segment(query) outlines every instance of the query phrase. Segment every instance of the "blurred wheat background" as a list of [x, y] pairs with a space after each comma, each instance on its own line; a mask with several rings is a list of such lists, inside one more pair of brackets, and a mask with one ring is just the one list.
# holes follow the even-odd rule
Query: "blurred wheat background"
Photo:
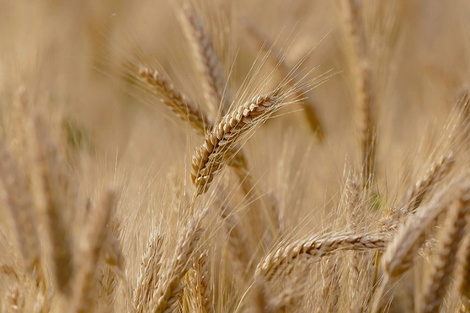
[[0, 0], [0, 305], [2, 312], [453, 312], [470, 312], [470, 89], [470, 4], [466, 1], [385, 0], [249, 1], [208, 0], [168, 1], [155, 0], [49, 1]]

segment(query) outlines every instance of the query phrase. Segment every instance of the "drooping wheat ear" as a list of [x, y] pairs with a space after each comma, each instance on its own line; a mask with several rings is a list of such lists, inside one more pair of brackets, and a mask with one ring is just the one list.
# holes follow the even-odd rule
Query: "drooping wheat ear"
[[[188, 122], [193, 129], [199, 134], [203, 136], [213, 127], [209, 120], [203, 112], [199, 110], [192, 100], [188, 96], [184, 95], [174, 88], [167, 78], [157, 71], [152, 71], [146, 68], [141, 68], [139, 72], [139, 76], [146, 81], [148, 85], [159, 95], [164, 103], [181, 119]], [[247, 163], [244, 153], [235, 147], [227, 152], [227, 161], [229, 165], [237, 170], [237, 174], [242, 180], [248, 174]]]
[[163, 238], [158, 231], [154, 231], [150, 237], [147, 247], [142, 259], [139, 275], [137, 280], [137, 284], [134, 290], [133, 299], [134, 309], [136, 313], [143, 313], [149, 311], [148, 305], [153, 298], [153, 294], [159, 284], [160, 269], [162, 264], [162, 259], [161, 249], [163, 242]]
[[428, 192], [450, 172], [455, 162], [454, 152], [450, 151], [434, 162], [422, 178], [419, 179], [414, 185], [410, 187], [398, 206], [398, 207], [389, 209], [385, 218], [381, 222], [386, 230], [394, 230], [404, 218], [410, 214], [414, 214], [421, 204]]
[[171, 312], [176, 308], [177, 304], [181, 297], [183, 288], [183, 279], [190, 268], [193, 261], [193, 257], [195, 249], [203, 232], [203, 229], [201, 225], [202, 219], [209, 210], [205, 209], [195, 217], [190, 220], [183, 233], [176, 247], [176, 253], [172, 260], [166, 265], [160, 277], [157, 290], [154, 294], [149, 306], [153, 313]]
[[37, 235], [37, 231], [34, 216], [34, 210], [32, 200], [24, 179], [20, 173], [14, 160], [9, 153], [2, 138], [0, 141], [0, 180], [3, 188], [1, 194], [4, 203], [11, 215], [13, 220], [19, 249], [23, 258], [24, 264], [27, 271], [32, 275], [34, 270], [38, 266], [40, 259], [39, 241]]
[[387, 248], [382, 258], [382, 266], [384, 273], [392, 278], [396, 277], [406, 272], [411, 266], [417, 250], [422, 243], [422, 235], [432, 221], [445, 209], [449, 202], [449, 194], [452, 190], [451, 188], [457, 189], [461, 188], [463, 178], [460, 178], [461, 181], [457, 181], [443, 188], [436, 193], [427, 205], [423, 206], [415, 215], [410, 215], [406, 221], [399, 229], [393, 240]]
[[[289, 66], [279, 50], [277, 50], [267, 35], [262, 32], [252, 21], [247, 20], [246, 22], [248, 33], [256, 44], [259, 50], [266, 54], [267, 58], [278, 73], [280, 77], [293, 77], [287, 83], [287, 87], [291, 87], [298, 84], [298, 78], [299, 74], [295, 67]], [[320, 142], [323, 141], [324, 135], [325, 137], [324, 129], [316, 111], [318, 106], [311, 96], [307, 99], [307, 91], [302, 88], [298, 88], [296, 91], [296, 97], [303, 99], [299, 104], [303, 107], [304, 114], [310, 128], [316, 135]]]
[[173, 84], [162, 74], [156, 71], [152, 71], [147, 68], [141, 68], [139, 71], [139, 75], [156, 94], [161, 98], [162, 102], [166, 105], [181, 119], [188, 122], [200, 135], [205, 135], [206, 131], [210, 129], [211, 124], [205, 115], [191, 99], [174, 88]]
[[73, 302], [72, 306], [73, 312], [80, 313], [92, 312], [96, 301], [93, 296], [96, 283], [95, 274], [103, 247], [103, 244], [106, 240], [109, 229], [107, 228], [111, 213], [115, 209], [117, 193], [114, 189], [107, 190], [98, 206], [95, 207], [90, 215], [84, 235], [81, 240], [78, 253], [79, 257], [79, 261], [77, 267], [77, 272], [75, 280]]
[[32, 182], [32, 188], [38, 220], [43, 226], [46, 238], [44, 238], [46, 245], [43, 245], [45, 255], [49, 255], [52, 260], [53, 276], [59, 292], [68, 293], [70, 290], [69, 282], [73, 274], [73, 258], [70, 239], [71, 235], [67, 225], [65, 224], [63, 211], [72, 204], [70, 200], [65, 199], [63, 182], [59, 182], [61, 164], [58, 159], [57, 151], [52, 141], [40, 116], [36, 115], [29, 120], [27, 127], [31, 158], [33, 163], [31, 176]]
[[372, 75], [370, 67], [370, 60], [368, 52], [364, 27], [361, 16], [361, 8], [358, 0], [343, 0], [343, 17], [345, 24], [351, 47], [353, 62], [355, 65], [354, 71], [355, 75], [356, 95], [357, 129], [358, 129], [362, 165], [362, 180], [365, 187], [369, 186], [373, 178], [375, 163], [375, 138], [374, 103], [374, 99], [372, 83]]
[[414, 213], [421, 203], [428, 192], [432, 187], [449, 173], [453, 166], [455, 162], [454, 153], [451, 151], [441, 157], [437, 162], [433, 163], [429, 169], [421, 179], [416, 182], [416, 184], [409, 189], [406, 196], [401, 202], [400, 207], [406, 210], [406, 213]]
[[408, 216], [407, 220], [399, 229], [393, 240], [388, 246], [381, 260], [382, 268], [386, 278], [383, 280], [379, 289], [375, 296], [372, 312], [376, 312], [379, 306], [380, 300], [385, 290], [386, 285], [405, 273], [411, 268], [416, 252], [424, 242], [424, 233], [429, 226], [451, 202], [453, 200], [452, 195], [462, 193], [460, 190], [464, 190], [468, 182], [468, 172], [464, 173], [455, 178], [452, 182], [436, 192], [428, 204], [424, 206], [413, 215]]
[[211, 282], [209, 272], [208, 255], [206, 250], [200, 254], [193, 264], [193, 266], [189, 273], [190, 279], [189, 279], [191, 287], [191, 301], [195, 303], [193, 303], [193, 312], [210, 313], [215, 312], [212, 303], [212, 299]]
[[433, 259], [428, 279], [424, 286], [423, 292], [423, 296], [418, 307], [421, 313], [431, 313], [438, 312], [443, 302], [448, 287], [451, 281], [453, 272], [457, 261], [457, 254], [461, 241], [465, 234], [465, 230], [470, 210], [470, 184], [468, 184], [459, 192], [463, 192], [458, 198], [454, 200], [449, 209], [446, 219], [444, 227], [441, 232], [438, 240], [439, 244], [437, 252]]
[[222, 169], [226, 158], [227, 152], [231, 150], [238, 141], [242, 135], [247, 133], [252, 130], [271, 115], [275, 110], [279, 108], [282, 104], [283, 97], [279, 96], [279, 89], [265, 95], [254, 97], [252, 100], [245, 103], [234, 111], [224, 116], [220, 123], [214, 127], [212, 131], [205, 136], [205, 141], [203, 145], [197, 148], [192, 158], [192, 164], [191, 179], [196, 188], [196, 195], [206, 193], [216, 173]]
[[272, 280], [278, 272], [284, 269], [291, 263], [302, 256], [309, 257], [312, 261], [316, 261], [337, 251], [351, 250], [358, 251], [363, 251], [379, 249], [383, 249], [386, 245], [388, 241], [388, 237], [383, 234], [356, 234], [347, 232], [338, 234], [334, 233], [330, 233], [323, 235], [316, 235], [281, 247], [266, 256], [257, 266], [256, 275], [260, 275], [265, 276], [268, 280]]
[[[196, 63], [203, 78], [202, 83], [206, 100], [209, 104], [209, 109], [212, 117], [217, 118], [221, 112], [223, 114], [228, 111], [229, 103], [229, 99], [227, 90], [225, 90], [226, 82], [216, 53], [211, 39], [204, 29], [203, 24], [201, 20], [193, 8], [186, 4], [183, 8], [183, 15], [181, 19], [187, 37], [192, 47]], [[223, 109], [219, 113], [219, 108]]]

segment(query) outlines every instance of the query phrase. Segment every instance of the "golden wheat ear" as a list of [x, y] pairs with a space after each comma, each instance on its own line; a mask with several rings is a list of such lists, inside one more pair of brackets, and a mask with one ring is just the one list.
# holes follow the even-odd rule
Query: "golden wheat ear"
[[114, 209], [116, 204], [117, 192], [111, 188], [104, 195], [99, 205], [94, 208], [90, 215], [84, 236], [81, 240], [78, 253], [78, 263], [74, 286], [74, 294], [72, 302], [73, 312], [80, 313], [93, 312], [95, 305], [94, 292], [94, 288], [97, 284], [95, 274], [103, 248], [103, 244], [105, 243], [109, 229], [107, 228], [111, 214]]
[[149, 311], [148, 306], [159, 283], [160, 270], [162, 265], [162, 252], [161, 252], [163, 241], [162, 235], [155, 230], [151, 235], [148, 242], [146, 250], [142, 258], [139, 275], [137, 280], [137, 284], [133, 292], [134, 313], [143, 313]]
[[389, 209], [388, 216], [386, 216], [382, 222], [387, 230], [393, 230], [398, 226], [400, 222], [410, 214], [414, 214], [420, 206], [422, 202], [435, 185], [441, 181], [452, 169], [455, 163], [455, 156], [453, 152], [449, 151], [432, 164], [423, 176], [413, 185], [409, 188], [406, 194], [399, 203], [398, 207]]
[[68, 294], [70, 293], [70, 282], [74, 273], [74, 260], [71, 245], [71, 231], [65, 221], [64, 209], [72, 209], [74, 204], [71, 200], [66, 198], [66, 186], [70, 178], [63, 171], [62, 164], [59, 160], [58, 152], [55, 145], [52, 140], [44, 122], [40, 115], [34, 115], [28, 122], [27, 128], [32, 164], [32, 171], [31, 175], [32, 185], [32, 189], [38, 220], [44, 230], [44, 235], [43, 254], [52, 259], [52, 265], [53, 277], [58, 291]]
[[194, 9], [188, 5], [183, 6], [183, 13], [180, 19], [183, 25], [187, 38], [191, 45], [193, 52], [195, 62], [203, 79], [202, 80], [203, 88], [209, 111], [212, 117], [217, 120], [220, 113], [224, 114], [228, 111], [229, 105], [229, 97], [226, 88], [226, 81], [222, 72], [221, 66], [209, 34], [205, 30], [202, 22]]
[[457, 262], [457, 253], [464, 236], [470, 210], [470, 184], [467, 183], [460, 191], [462, 193], [450, 204], [444, 226], [438, 239], [438, 246], [435, 257], [433, 257], [430, 272], [427, 281], [424, 285], [422, 298], [418, 306], [420, 313], [426, 313], [439, 312], [452, 279], [454, 270]]
[[375, 296], [372, 313], [377, 311], [386, 286], [390, 283], [396, 280], [408, 271], [413, 265], [417, 250], [421, 247], [424, 242], [424, 233], [431, 223], [457, 198], [466, 190], [468, 183], [468, 173], [464, 173], [454, 179], [451, 183], [435, 193], [430, 201], [413, 215], [409, 215], [405, 223], [401, 226], [391, 242], [388, 246], [381, 260], [384, 278], [379, 289]]
[[150, 310], [157, 313], [170, 312], [176, 309], [181, 298], [184, 285], [183, 281], [186, 274], [191, 267], [196, 248], [204, 230], [201, 224], [203, 218], [207, 214], [208, 210], [204, 209], [191, 219], [186, 226], [180, 239], [176, 247], [176, 251], [174, 256], [166, 265], [162, 270], [158, 284], [157, 290], [153, 293], [153, 297], [149, 305]]
[[[200, 135], [205, 136], [212, 128], [212, 124], [207, 117], [190, 98], [177, 90], [163, 74], [146, 68], [141, 68], [139, 71], [139, 75], [154, 92], [161, 97], [162, 102], [176, 114], [181, 119], [189, 123], [190, 126]], [[227, 161], [230, 166], [235, 168], [238, 175], [242, 181], [248, 173], [247, 168], [247, 162], [243, 152], [235, 147], [227, 153]]]
[[156, 71], [153, 71], [147, 68], [141, 68], [138, 73], [141, 79], [145, 81], [148, 87], [156, 93], [161, 99], [164, 104], [169, 108], [181, 119], [188, 122], [193, 129], [201, 135], [205, 135], [206, 131], [210, 129], [211, 124], [206, 116], [192, 100], [188, 96], [183, 94], [175, 88], [171, 82], [162, 74]]
[[272, 113], [277, 110], [285, 104], [285, 98], [279, 94], [279, 88], [270, 93], [260, 96], [253, 97], [251, 101], [248, 101], [239, 107], [233, 112], [229, 113], [222, 118], [221, 122], [214, 126], [213, 130], [205, 136], [205, 141], [203, 145], [197, 148], [192, 158], [192, 164], [191, 179], [196, 188], [196, 195], [204, 194], [209, 188], [211, 183], [215, 176], [222, 168], [225, 163], [227, 154], [233, 149], [242, 136], [252, 131], [261, 123], [271, 116]]
[[374, 174], [376, 153], [376, 142], [375, 138], [376, 132], [375, 102], [374, 95], [371, 65], [362, 18], [361, 19], [362, 9], [360, 3], [356, 0], [342, 0], [342, 15], [348, 41], [351, 48], [351, 64], [353, 67], [355, 90], [356, 122], [359, 139], [360, 154], [361, 158], [362, 181], [364, 187], [369, 187], [374, 178]]
[[[276, 50], [274, 45], [266, 34], [265, 34], [250, 20], [246, 19], [245, 22], [248, 34], [259, 50], [266, 54], [267, 57], [273, 67], [282, 78], [291, 77], [291, 79], [287, 81], [286, 87], [291, 88], [299, 83], [297, 77], [301, 76], [297, 72], [297, 67], [289, 66], [280, 52]], [[298, 101], [303, 110], [307, 122], [312, 132], [314, 132], [321, 143], [324, 139], [325, 133], [324, 127], [317, 113], [318, 105], [315, 100], [313, 100], [312, 96], [307, 97], [308, 91], [302, 88], [297, 88], [295, 96], [303, 101]]]
[[208, 251], [203, 251], [195, 260], [188, 274], [189, 278], [188, 291], [192, 309], [193, 312], [210, 313], [214, 312], [211, 280]]
[[287, 245], [278, 248], [264, 258], [257, 266], [256, 275], [261, 275], [271, 280], [277, 277], [279, 273], [286, 269], [291, 263], [300, 258], [300, 256], [305, 256], [313, 261], [317, 261], [324, 257], [332, 254], [337, 251], [351, 250], [356, 251], [363, 251], [380, 249], [384, 249], [388, 242], [388, 236], [383, 234], [365, 234], [343, 233], [336, 234], [334, 233], [329, 233], [324, 235], [314, 235]]
[[20, 173], [14, 160], [7, 150], [4, 140], [0, 139], [0, 180], [3, 188], [2, 193], [3, 201], [11, 214], [17, 239], [18, 247], [21, 253], [26, 270], [32, 275], [35, 269], [39, 265], [40, 257], [39, 243], [34, 215], [33, 201], [32, 200], [24, 179]]
[[461, 312], [468, 312], [470, 309], [470, 222], [470, 215], [467, 215], [467, 224], [465, 232], [465, 236], [463, 240], [461, 250], [458, 256], [458, 265], [454, 275], [458, 292], [462, 303], [462, 307]]

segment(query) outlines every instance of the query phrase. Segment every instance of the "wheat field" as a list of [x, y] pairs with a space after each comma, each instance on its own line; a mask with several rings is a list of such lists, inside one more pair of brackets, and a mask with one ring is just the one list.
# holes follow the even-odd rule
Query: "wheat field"
[[186, 313], [237, 312], [264, 313], [287, 312], [470, 312], [470, 19], [470, 4], [466, 1], [387, 0], [281, 1], [177, 0], [27, 1], [0, 0], [0, 312], [87, 312]]

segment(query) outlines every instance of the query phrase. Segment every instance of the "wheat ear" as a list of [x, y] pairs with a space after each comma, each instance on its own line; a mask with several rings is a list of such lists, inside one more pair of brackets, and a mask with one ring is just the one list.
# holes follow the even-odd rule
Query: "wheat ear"
[[156, 292], [154, 293], [153, 298], [149, 305], [150, 309], [155, 313], [172, 312], [176, 307], [179, 300], [180, 300], [183, 288], [183, 279], [191, 266], [195, 249], [198, 243], [203, 231], [201, 224], [202, 219], [208, 211], [205, 209], [195, 217], [191, 219], [185, 228], [183, 235], [180, 239], [176, 247], [176, 253], [172, 260], [169, 262], [160, 276], [159, 286]]
[[51, 256], [55, 282], [60, 292], [69, 293], [69, 282], [73, 274], [73, 257], [71, 249], [70, 238], [71, 234], [64, 220], [63, 212], [65, 203], [63, 194], [64, 188], [58, 183], [59, 178], [58, 159], [57, 151], [39, 115], [32, 117], [27, 126], [30, 149], [33, 162], [31, 178], [32, 182], [34, 198], [38, 219], [45, 229], [47, 246], [44, 250], [44, 254]]
[[411, 267], [415, 252], [419, 248], [420, 242], [420, 238], [430, 223], [445, 209], [449, 202], [449, 193], [452, 193], [452, 188], [459, 190], [465, 182], [465, 177], [461, 177], [435, 194], [429, 203], [421, 208], [415, 215], [411, 215], [403, 226], [398, 231], [393, 240], [387, 248], [382, 258], [382, 266], [385, 273], [392, 278], [401, 275]]
[[197, 148], [192, 158], [192, 164], [191, 179], [195, 186], [197, 195], [206, 193], [216, 173], [221, 170], [226, 158], [227, 152], [231, 150], [243, 134], [245, 134], [257, 126], [271, 114], [282, 105], [282, 99], [284, 98], [279, 96], [279, 89], [276, 90], [266, 95], [254, 97], [252, 100], [245, 103], [233, 112], [224, 116], [220, 123], [216, 125], [212, 131], [205, 136], [205, 141], [203, 145]]
[[209, 273], [208, 255], [206, 250], [200, 254], [198, 258], [194, 261], [193, 266], [189, 273], [189, 280], [191, 288], [191, 300], [193, 303], [193, 312], [209, 313], [213, 313], [214, 309], [212, 303], [212, 298], [211, 283]]
[[3, 186], [2, 197], [7, 208], [8, 208], [13, 220], [19, 249], [21, 253], [27, 271], [32, 274], [35, 267], [39, 264], [40, 258], [39, 241], [37, 235], [36, 225], [34, 219], [34, 212], [32, 200], [29, 191], [23, 178], [19, 171], [15, 162], [9, 153], [2, 139], [0, 139], [0, 178]]
[[301, 256], [306, 256], [315, 261], [320, 259], [337, 251], [351, 250], [358, 251], [364, 251], [378, 249], [383, 249], [386, 245], [388, 241], [388, 236], [381, 234], [360, 234], [346, 233], [334, 234], [329, 233], [324, 235], [315, 235], [281, 247], [266, 256], [257, 266], [256, 275], [263, 275], [269, 280], [273, 279], [279, 271], [283, 270], [291, 263]]
[[322, 262], [321, 267], [322, 281], [321, 296], [322, 300], [316, 311], [317, 313], [328, 312], [338, 312], [338, 304], [340, 293], [339, 281], [341, 277], [341, 273], [340, 269], [339, 258], [332, 256], [328, 258], [324, 258], [324, 262]]
[[343, 0], [344, 9], [343, 14], [345, 24], [352, 49], [354, 61], [357, 66], [355, 70], [356, 77], [355, 81], [356, 85], [356, 98], [357, 126], [360, 139], [360, 145], [362, 165], [362, 173], [363, 185], [367, 187], [373, 178], [373, 172], [375, 165], [375, 124], [373, 114], [374, 104], [372, 84], [372, 78], [364, 28], [361, 16], [361, 8], [358, 0]]
[[386, 230], [394, 230], [403, 219], [410, 214], [414, 214], [430, 190], [450, 172], [455, 162], [454, 152], [450, 151], [434, 162], [422, 178], [417, 181], [414, 185], [409, 188], [405, 196], [400, 202], [397, 208], [393, 208], [389, 209], [386, 217], [381, 222]]
[[[200, 135], [205, 136], [208, 131], [209, 133], [212, 126], [209, 120], [203, 112], [199, 110], [192, 100], [187, 96], [181, 93], [171, 84], [167, 78], [160, 73], [146, 68], [141, 68], [139, 72], [139, 76], [144, 79], [148, 86], [158, 94], [166, 105], [181, 119], [189, 122], [190, 126]], [[243, 153], [235, 147], [227, 153], [227, 161], [229, 165], [237, 170], [236, 172], [242, 181], [248, 173], [247, 168], [247, 162]]]
[[443, 228], [439, 238], [439, 244], [437, 252], [433, 259], [428, 280], [424, 285], [423, 296], [419, 306], [421, 313], [431, 313], [438, 312], [446, 293], [447, 288], [450, 284], [457, 259], [456, 255], [465, 232], [464, 232], [468, 219], [468, 215], [470, 212], [470, 185], [467, 184], [460, 192], [462, 193], [451, 205]]
[[[371, 271], [371, 255], [367, 251], [363, 252], [357, 251], [352, 251], [348, 261], [349, 265], [349, 274], [348, 279], [350, 291], [350, 305], [349, 309], [351, 313], [363, 311], [364, 307], [363, 301], [368, 302], [370, 294], [366, 294], [366, 299], [364, 299], [358, 291], [362, 289], [367, 289], [371, 286], [368, 285], [371, 277], [369, 274], [373, 272], [373, 268]], [[349, 177], [346, 182], [344, 193], [345, 205], [349, 213], [348, 225], [351, 231], [356, 232], [362, 232], [367, 230], [364, 221], [366, 206], [360, 185], [358, 181], [352, 177]]]
[[163, 237], [158, 232], [154, 231], [150, 237], [146, 250], [142, 258], [141, 265], [136, 287], [134, 291], [133, 298], [134, 309], [136, 313], [143, 313], [148, 311], [148, 303], [152, 300], [153, 294], [159, 283], [159, 277], [162, 260], [161, 248], [163, 243]]
[[202, 81], [205, 93], [204, 93], [206, 100], [209, 104], [209, 110], [214, 118], [218, 116], [220, 107], [222, 107], [222, 114], [228, 110], [229, 102], [228, 96], [225, 90], [226, 83], [221, 69], [220, 64], [211, 39], [204, 29], [203, 24], [201, 20], [193, 8], [186, 4], [183, 9], [183, 17], [181, 18], [186, 35], [193, 49], [195, 61], [203, 78]]
[[85, 234], [80, 243], [78, 268], [75, 280], [73, 303], [73, 312], [80, 313], [92, 312], [94, 309], [95, 300], [93, 299], [94, 287], [96, 281], [94, 277], [100, 256], [103, 249], [103, 243], [106, 241], [108, 229], [108, 223], [116, 202], [116, 191], [110, 189], [105, 193], [101, 202], [93, 211], [86, 227]]
[[458, 267], [454, 275], [459, 294], [461, 298], [462, 305], [461, 312], [466, 312], [470, 310], [470, 231], [470, 225], [469, 221], [470, 216], [467, 216], [467, 226], [465, 238], [463, 239], [462, 246], [461, 250], [458, 256]]
[[429, 170], [425, 173], [424, 177], [419, 180], [416, 184], [409, 189], [406, 196], [402, 201], [400, 207], [406, 209], [407, 213], [414, 213], [419, 206], [423, 200], [428, 191], [438, 182], [449, 173], [453, 166], [455, 162], [454, 153], [451, 151], [444, 155], [432, 165]]
[[[272, 65], [276, 70], [280, 77], [293, 77], [287, 83], [287, 87], [292, 87], [298, 84], [297, 76], [299, 76], [295, 68], [288, 65], [280, 52], [276, 50], [274, 45], [270, 40], [266, 34], [262, 33], [260, 29], [251, 21], [247, 21], [247, 25], [248, 33], [257, 45], [258, 49], [266, 54]], [[324, 129], [316, 111], [317, 104], [313, 101], [311, 96], [306, 100], [307, 91], [302, 88], [298, 88], [295, 93], [296, 97], [303, 99], [305, 99], [298, 103], [302, 106], [304, 114], [310, 128], [316, 135], [320, 142], [323, 141], [325, 134]], [[294, 72], [290, 71], [292, 67]]]
[[381, 260], [382, 267], [385, 277], [379, 289], [375, 296], [372, 312], [376, 312], [379, 306], [379, 303], [387, 284], [406, 272], [411, 268], [417, 250], [423, 244], [423, 234], [430, 224], [449, 204], [452, 199], [450, 196], [466, 186], [468, 178], [465, 172], [448, 185], [437, 192], [432, 198], [428, 204], [424, 206], [415, 214], [409, 216], [404, 225], [401, 226], [391, 242], [388, 246]]
[[206, 130], [210, 129], [211, 124], [205, 114], [199, 110], [197, 105], [187, 96], [178, 91], [168, 79], [162, 74], [156, 71], [152, 71], [147, 68], [141, 68], [139, 71], [139, 75], [147, 84], [151, 89], [161, 97], [162, 102], [170, 108], [177, 116], [183, 120], [188, 121], [191, 126], [201, 135], [205, 135]]
[[457, 100], [456, 106], [458, 110], [459, 114], [459, 119], [458, 128], [457, 135], [458, 133], [458, 138], [462, 138], [464, 142], [468, 142], [470, 139], [470, 89], [462, 89], [459, 93]]

